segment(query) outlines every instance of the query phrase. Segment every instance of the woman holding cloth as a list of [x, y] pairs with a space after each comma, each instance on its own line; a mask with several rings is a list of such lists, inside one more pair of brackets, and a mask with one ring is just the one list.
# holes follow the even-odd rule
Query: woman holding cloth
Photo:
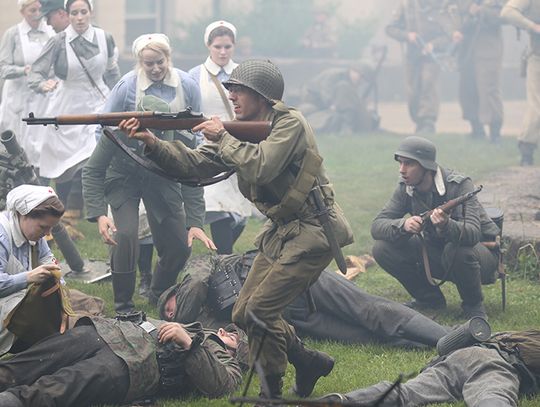
[[[238, 64], [232, 60], [235, 46], [236, 34], [236, 27], [227, 21], [216, 21], [207, 26], [204, 35], [204, 42], [209, 51], [209, 55], [204, 63], [191, 69], [189, 73], [199, 84], [201, 92], [201, 109], [207, 117], [217, 116], [224, 121], [234, 120], [234, 116], [232, 104], [228, 99], [228, 91], [223, 87], [222, 82], [228, 80], [233, 70]], [[230, 178], [204, 188], [204, 195], [206, 207], [206, 214], [205, 223], [210, 223], [211, 233], [219, 254], [232, 254], [234, 245], [244, 228], [248, 217], [252, 211], [252, 204], [239, 192], [237, 177], [234, 173]]]
[[[65, 7], [69, 16], [70, 24], [66, 29], [50, 39], [33, 65], [29, 77], [29, 86], [37, 92], [46, 93], [58, 88], [55, 96], [48, 106], [46, 116], [53, 116], [69, 114], [88, 114], [102, 110], [108, 92], [121, 77], [117, 63], [118, 53], [112, 36], [99, 28], [92, 26], [90, 22], [93, 5], [92, 0], [66, 0]], [[56, 180], [56, 186], [60, 198], [65, 204], [70, 190], [72, 177], [78, 173], [95, 148], [95, 126], [85, 125], [83, 126], [48, 126], [47, 141], [43, 146], [39, 164], [40, 176]], [[52, 69], [56, 78], [50, 79], [49, 74]]]
[[43, 139], [44, 128], [40, 126], [27, 126], [21, 119], [27, 116], [29, 112], [34, 112], [38, 118], [45, 112], [47, 101], [46, 95], [38, 95], [27, 87], [27, 76], [30, 72], [31, 66], [41, 52], [45, 44], [54, 33], [50, 27], [40, 17], [41, 6], [39, 0], [17, 0], [23, 20], [16, 25], [11, 27], [4, 33], [0, 46], [0, 78], [5, 80], [0, 107], [0, 130], [12, 130], [16, 135], [20, 144], [24, 148], [31, 164], [39, 166], [39, 155]]
[[17, 343], [17, 338], [9, 329], [4, 327], [6, 319], [25, 297], [27, 287], [32, 283], [42, 283], [52, 276], [54, 272], [58, 273], [59, 269], [44, 237], [60, 220], [64, 212], [64, 207], [52, 188], [32, 185], [22, 185], [15, 188], [8, 193], [6, 200], [6, 210], [0, 213], [0, 321], [2, 325], [0, 332], [0, 355], [9, 352], [13, 353], [19, 348], [24, 348], [26, 344]]
[[[89, 221], [98, 222], [98, 229], [104, 243], [112, 245], [111, 262], [115, 308], [117, 312], [128, 312], [134, 309], [132, 298], [135, 289], [136, 265], [139, 253], [138, 230], [138, 210], [141, 199], [144, 203], [155, 247], [159, 257], [151, 282], [149, 301], [155, 304], [161, 293], [174, 284], [178, 275], [191, 253], [191, 245], [194, 238], [200, 239], [209, 248], [216, 249], [213, 243], [202, 230], [204, 215], [203, 188], [191, 188], [155, 175], [129, 158], [106, 137], [101, 136], [96, 148], [83, 170], [83, 192]], [[163, 34], [144, 34], [133, 42], [133, 53], [137, 60], [136, 68], [122, 77], [111, 92], [103, 112], [118, 112], [139, 110], [176, 112], [189, 107], [196, 111], [200, 110], [200, 95], [198, 85], [187, 73], [173, 67], [171, 61], [171, 50], [168, 37]], [[187, 145], [194, 148], [197, 142], [195, 136], [188, 132], [180, 134], [174, 131], [156, 131], [157, 136], [166, 140], [180, 139]], [[119, 136], [135, 153], [142, 155], [143, 145], [135, 140], [128, 140], [124, 133], [118, 132]], [[113, 220], [107, 216], [107, 205], [111, 207]]]

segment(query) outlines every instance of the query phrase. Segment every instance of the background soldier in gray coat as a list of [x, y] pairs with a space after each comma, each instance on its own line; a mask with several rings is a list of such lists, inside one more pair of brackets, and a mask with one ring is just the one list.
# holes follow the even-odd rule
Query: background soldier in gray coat
[[446, 52], [450, 44], [450, 17], [445, 11], [445, 3], [440, 0], [401, 0], [399, 7], [395, 12], [392, 20], [386, 29], [386, 33], [394, 39], [406, 44], [406, 77], [409, 113], [411, 118], [416, 123], [416, 133], [434, 133], [439, 110], [439, 102], [437, 86], [441, 66], [437, 54]]
[[532, 165], [534, 152], [537, 146], [540, 133], [540, 0], [509, 0], [502, 9], [501, 16], [508, 23], [525, 30], [530, 34], [530, 54], [528, 58], [527, 69], [526, 73], [527, 79], [526, 83], [527, 93], [527, 112], [525, 118], [522, 132], [519, 139], [519, 148], [521, 155], [521, 165]]
[[460, 77], [459, 97], [464, 119], [470, 122], [471, 128], [471, 135], [475, 138], [485, 138], [484, 125], [488, 125], [491, 143], [498, 143], [503, 120], [503, 108], [500, 85], [500, 80], [502, 65], [503, 48], [500, 13], [503, 3], [499, 0], [457, 0], [458, 11], [457, 9], [458, 29], [453, 36], [455, 41], [460, 44], [458, 57], [459, 61]]

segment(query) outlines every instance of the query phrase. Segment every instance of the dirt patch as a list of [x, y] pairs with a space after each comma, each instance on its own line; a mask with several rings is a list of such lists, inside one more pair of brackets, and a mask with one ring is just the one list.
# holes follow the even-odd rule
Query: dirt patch
[[483, 180], [484, 189], [478, 196], [484, 207], [496, 207], [504, 210], [503, 238], [506, 243], [506, 261], [513, 262], [519, 248], [532, 243], [538, 255], [540, 251], [540, 219], [536, 219], [540, 211], [540, 167], [510, 167], [492, 174], [488, 179]]

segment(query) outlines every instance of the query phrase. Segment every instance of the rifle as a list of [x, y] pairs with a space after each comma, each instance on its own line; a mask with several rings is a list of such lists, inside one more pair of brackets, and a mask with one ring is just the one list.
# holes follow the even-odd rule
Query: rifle
[[476, 195], [483, 189], [483, 185], [481, 185], [472, 191], [464, 194], [448, 201], [438, 207], [424, 212], [419, 215], [422, 219], [423, 223], [424, 222], [428, 221], [431, 215], [435, 209], [442, 209], [445, 213], [450, 214], [452, 210], [461, 204], [471, 199]]
[[[142, 128], [162, 130], [190, 130], [199, 124], [209, 120], [201, 113], [195, 113], [189, 108], [180, 112], [172, 113], [145, 111], [118, 112], [98, 114], [78, 115], [65, 115], [47, 118], [36, 118], [33, 113], [30, 113], [28, 118], [21, 119], [29, 125], [86, 125], [95, 124], [103, 126], [117, 126], [123, 120], [133, 118], [137, 118], [140, 122]], [[264, 140], [269, 136], [271, 129], [271, 122], [265, 121], [223, 121], [224, 127], [231, 135], [239, 140], [254, 143], [258, 143]]]
[[[0, 209], [5, 210], [7, 193], [13, 188], [22, 184], [41, 185], [35, 172], [34, 168], [29, 162], [25, 152], [18, 142], [15, 135], [12, 131], [8, 130], [0, 133], [0, 141], [5, 148], [7, 153], [0, 154]], [[82, 271], [84, 267], [84, 262], [76, 247], [67, 232], [63, 223], [60, 222], [52, 228], [51, 233], [71, 270], [76, 271]]]

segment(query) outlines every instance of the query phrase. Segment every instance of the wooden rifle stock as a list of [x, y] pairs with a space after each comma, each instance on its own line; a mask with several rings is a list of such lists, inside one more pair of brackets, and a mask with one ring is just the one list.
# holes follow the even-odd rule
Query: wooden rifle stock
[[[194, 127], [203, 122], [209, 120], [201, 114], [197, 114], [188, 109], [177, 113], [147, 112], [139, 111], [81, 115], [65, 115], [49, 118], [36, 118], [33, 113], [30, 113], [28, 118], [21, 119], [29, 125], [46, 125], [51, 124], [56, 126], [65, 125], [88, 125], [93, 124], [105, 126], [117, 126], [123, 120], [133, 118], [137, 118], [140, 122], [142, 128], [162, 130], [190, 130]], [[254, 143], [258, 143], [266, 139], [269, 135], [271, 131], [271, 122], [263, 121], [223, 121], [224, 127], [231, 135], [239, 140]]]
[[430, 210], [423, 213], [419, 215], [421, 217], [423, 222], [425, 222], [428, 220], [435, 209], [442, 209], [445, 213], [449, 214], [454, 208], [463, 203], [471, 199], [482, 190], [483, 186], [481, 185], [472, 191], [452, 199], [441, 205], [436, 208]]

